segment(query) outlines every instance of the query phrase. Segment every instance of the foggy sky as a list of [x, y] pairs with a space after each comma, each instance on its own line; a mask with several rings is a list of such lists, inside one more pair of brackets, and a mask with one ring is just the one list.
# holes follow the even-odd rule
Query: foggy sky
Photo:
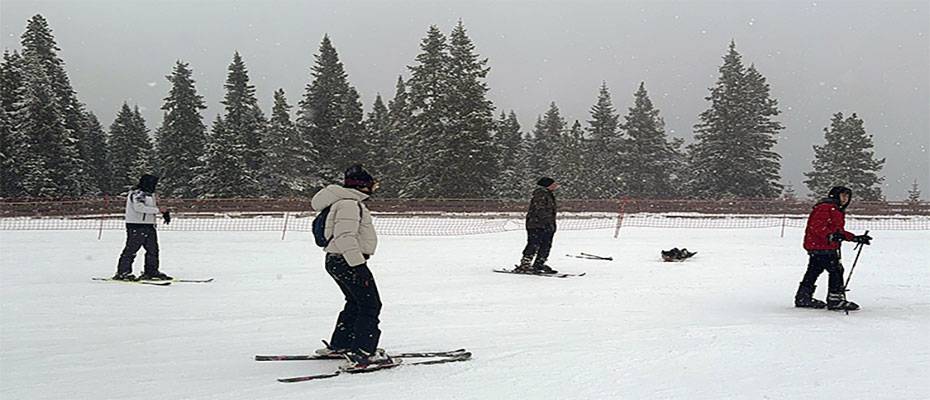
[[834, 112], [858, 113], [875, 142], [876, 157], [886, 157], [883, 191], [890, 200], [903, 199], [916, 178], [926, 200], [930, 194], [930, 1], [690, 1], [686, 2], [530, 1], [186, 1], [95, 0], [49, 1], [0, 0], [0, 20], [3, 49], [17, 49], [28, 18], [38, 12], [48, 19], [78, 98], [109, 127], [123, 101], [140, 107], [151, 131], [162, 123], [161, 106], [170, 86], [165, 79], [178, 59], [191, 63], [198, 92], [206, 98], [204, 120], [208, 125], [221, 110], [225, 72], [235, 50], [242, 54], [263, 109], [269, 115], [273, 90], [283, 87], [292, 106], [301, 99], [322, 36], [328, 33], [367, 111], [377, 93], [390, 100], [398, 74], [405, 78], [429, 26], [434, 24], [447, 34], [461, 18], [480, 56], [489, 58], [490, 97], [499, 111], [515, 110], [526, 133], [537, 119], [554, 100], [569, 123], [588, 120], [602, 81], [606, 81], [619, 114], [625, 115], [637, 86], [642, 80], [666, 124], [666, 132], [691, 142], [699, 113], [708, 108], [708, 88], [715, 84], [729, 41], [734, 39], [746, 65], [754, 64], [767, 79], [783, 113], [777, 118], [785, 127], [776, 150], [782, 155], [782, 183], [792, 183], [800, 195], [807, 193], [802, 173], [810, 171], [814, 144], [823, 144], [823, 131]]

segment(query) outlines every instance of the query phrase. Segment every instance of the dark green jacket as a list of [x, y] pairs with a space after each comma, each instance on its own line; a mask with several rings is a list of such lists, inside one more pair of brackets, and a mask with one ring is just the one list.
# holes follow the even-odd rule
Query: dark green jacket
[[541, 229], [549, 231], [556, 231], [556, 212], [557, 208], [554, 193], [543, 187], [537, 187], [533, 192], [526, 219], [526, 229]]

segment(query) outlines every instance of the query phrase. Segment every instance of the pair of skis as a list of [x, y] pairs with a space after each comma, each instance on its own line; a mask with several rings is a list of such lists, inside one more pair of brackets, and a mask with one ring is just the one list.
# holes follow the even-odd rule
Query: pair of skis
[[[465, 361], [469, 360], [472, 354], [464, 349], [457, 349], [449, 351], [427, 352], [413, 352], [390, 354], [391, 358], [398, 359], [396, 363], [383, 366], [372, 366], [362, 369], [338, 369], [333, 372], [276, 379], [280, 382], [292, 383], [331, 378], [344, 374], [351, 374], [366, 373], [403, 366], [418, 365], [431, 365]], [[340, 355], [255, 355], [255, 361], [294, 361], [317, 360], [338, 360], [345, 359]], [[407, 362], [404, 359], [426, 359]]]
[[583, 276], [587, 273], [574, 274], [570, 273], [560, 273], [550, 274], [540, 273], [520, 272], [513, 269], [495, 269], [492, 271], [499, 273], [505, 273], [521, 275], [527, 275], [544, 277], [555, 278], [559, 278], [578, 277]]
[[93, 277], [90, 279], [97, 281], [115, 282], [119, 283], [148, 285], [161, 286], [168, 286], [175, 282], [180, 283], [208, 283], [213, 281], [213, 278], [201, 279], [185, 279], [163, 280], [135, 280], [131, 281], [127, 280], [118, 280], [110, 278], [98, 277]]
[[608, 256], [601, 256], [582, 252], [576, 255], [568, 254], [565, 256], [584, 259], [596, 260], [609, 261], [613, 261], [613, 258]]

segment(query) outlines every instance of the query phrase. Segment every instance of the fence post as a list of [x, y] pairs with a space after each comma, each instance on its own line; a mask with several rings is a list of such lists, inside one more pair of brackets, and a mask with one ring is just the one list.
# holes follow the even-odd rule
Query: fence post
[[284, 214], [284, 225], [283, 227], [281, 240], [284, 240], [287, 229], [288, 216], [289, 214], [290, 213], [286, 212]]
[[783, 238], [784, 236], [784, 232], [786, 224], [786, 214], [783, 214], [780, 237]]
[[625, 213], [625, 207], [626, 201], [623, 197], [620, 200], [620, 209], [618, 217], [617, 225], [616, 225], [614, 237], [615, 239], [618, 237], [620, 229], [622, 225], [623, 220]]

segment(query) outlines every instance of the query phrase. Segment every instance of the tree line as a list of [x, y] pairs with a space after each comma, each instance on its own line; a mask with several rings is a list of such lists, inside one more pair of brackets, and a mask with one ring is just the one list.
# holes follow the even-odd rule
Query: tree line
[[[207, 127], [201, 112], [207, 107], [197, 91], [191, 65], [178, 60], [167, 77], [171, 87], [162, 105], [163, 119], [152, 133], [137, 106], [124, 103], [107, 130], [72, 89], [49, 24], [40, 14], [29, 19], [19, 50], [5, 51], [0, 65], [2, 112], [0, 123], [0, 197], [76, 197], [123, 193], [144, 172], [161, 176], [160, 190], [169, 196], [194, 198], [307, 196], [326, 183], [339, 181], [344, 167], [359, 162], [381, 180], [382, 196], [412, 198], [523, 198], [539, 176], [550, 176], [563, 183], [563, 197], [578, 198], [777, 198], [794, 192], [780, 183], [780, 156], [774, 148], [783, 125], [776, 119], [780, 112], [765, 78], [753, 64], [746, 66], [732, 41], [723, 59], [718, 78], [705, 99], [709, 104], [694, 127], [694, 142], [688, 145], [667, 135], [660, 112], [651, 101], [644, 81], [639, 83], [632, 105], [623, 115], [615, 108], [606, 82], [601, 85], [587, 121], [567, 121], [553, 101], [529, 131], [520, 126], [516, 113], [498, 109], [487, 97], [488, 58], [481, 58], [461, 21], [447, 35], [435, 26], [430, 26], [406, 75], [397, 76], [395, 94], [386, 101], [378, 93], [367, 115], [329, 36], [323, 37], [311, 69], [310, 81], [294, 106], [282, 89], [275, 90], [270, 115], [261, 110], [244, 58], [236, 51], [227, 70], [222, 110]], [[805, 185], [818, 197], [835, 184], [849, 185], [862, 199], [881, 200], [882, 160], [875, 159], [872, 140], [858, 115], [837, 112], [824, 132], [825, 144], [814, 146], [815, 156]]]

